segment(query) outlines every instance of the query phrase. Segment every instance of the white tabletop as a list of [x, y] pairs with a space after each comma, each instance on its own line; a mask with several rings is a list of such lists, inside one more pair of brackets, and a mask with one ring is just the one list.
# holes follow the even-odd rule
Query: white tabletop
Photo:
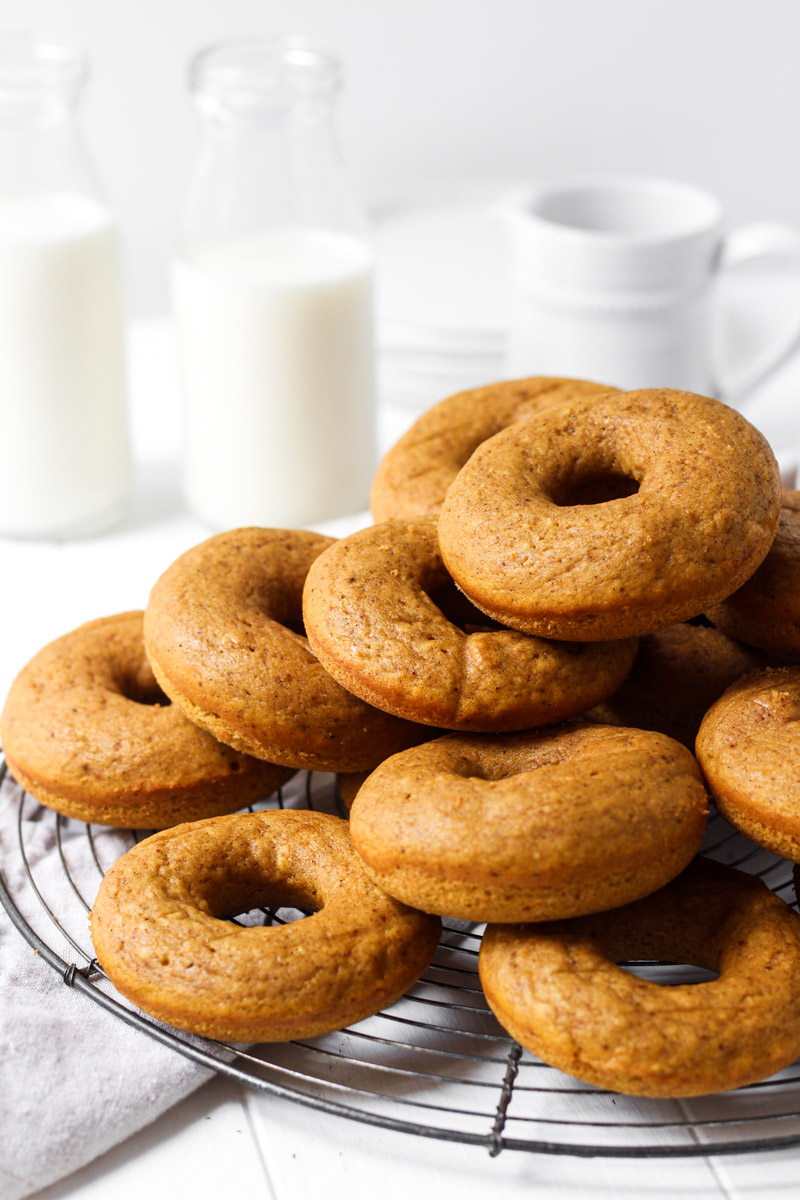
[[[383, 1200], [445, 1189], [468, 1200], [500, 1185], [502, 1195], [528, 1194], [583, 1197], [640, 1194], [749, 1197], [796, 1193], [800, 1150], [722, 1158], [660, 1161], [584, 1160], [507, 1151], [494, 1160], [482, 1149], [433, 1141], [358, 1124], [246, 1089], [222, 1077], [209, 1083], [159, 1121], [72, 1176], [38, 1194], [84, 1200], [113, 1196], [117, 1200], [172, 1196], [177, 1181], [198, 1200], [231, 1193], [287, 1200], [320, 1191], [327, 1197], [360, 1196], [379, 1188]], [[180, 408], [171, 332], [166, 321], [137, 322], [130, 336], [132, 416], [137, 476], [130, 514], [118, 528], [93, 539], [65, 544], [0, 541], [4, 569], [3, 628], [14, 632], [0, 641], [0, 694], [4, 695], [16, 671], [47, 641], [97, 616], [145, 606], [151, 583], [178, 554], [210, 533], [183, 510], [180, 495]], [[789, 461], [800, 438], [800, 361], [791, 362], [743, 408]], [[383, 405], [382, 442], [385, 447], [414, 416], [410, 410]], [[359, 522], [343, 520], [340, 531]]]

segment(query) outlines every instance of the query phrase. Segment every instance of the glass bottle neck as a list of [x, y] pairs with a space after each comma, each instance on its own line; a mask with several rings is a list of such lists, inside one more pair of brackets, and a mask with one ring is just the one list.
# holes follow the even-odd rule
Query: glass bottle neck
[[283, 228], [296, 227], [337, 230], [365, 236], [366, 224], [341, 162], [336, 141], [331, 103], [323, 105], [317, 100], [248, 115], [246, 119], [216, 113], [206, 119], [203, 142], [188, 194], [182, 229], [183, 248], [201, 242], [253, 236]]
[[337, 60], [298, 38], [252, 40], [215, 47], [200, 54], [190, 68], [190, 82], [203, 122], [203, 140], [189, 188], [181, 230], [181, 249], [187, 251], [203, 244], [254, 237], [286, 229], [318, 229], [365, 236], [365, 222], [340, 160], [334, 126], [334, 103], [342, 77]]
[[63, 41], [31, 33], [0, 33], [0, 129], [45, 129], [71, 120], [88, 79], [89, 71], [88, 57], [81, 48]]
[[0, 34], [0, 196], [17, 198], [32, 195], [63, 193], [87, 195], [100, 200], [101, 192], [84, 147], [76, 118], [78, 104], [88, 77], [88, 60], [80, 49], [65, 43], [31, 34]]
[[88, 157], [77, 123], [70, 112], [62, 113], [58, 119], [27, 121], [12, 120], [0, 97], [0, 197], [64, 193], [83, 195], [102, 201], [102, 190]]

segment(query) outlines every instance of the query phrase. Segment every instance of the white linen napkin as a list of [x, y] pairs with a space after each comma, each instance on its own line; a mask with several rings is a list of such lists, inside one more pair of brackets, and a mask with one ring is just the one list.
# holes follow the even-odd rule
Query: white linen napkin
[[[207, 1079], [211, 1072], [124, 1023], [66, 984], [61, 975], [40, 958], [0, 908], [0, 1196], [5, 1200], [16, 1200], [73, 1172], [154, 1120]], [[67, 933], [92, 956], [86, 912], [72, 890], [59, 853], [55, 817], [28, 797], [23, 808], [23, 841], [35, 884], [54, 913], [68, 917]], [[47, 916], [29, 881], [19, 847], [18, 816], [20, 788], [7, 776], [0, 790], [0, 874], [23, 916], [62, 958], [83, 968], [87, 963]], [[62, 848], [71, 875], [87, 904], [92, 904], [101, 878], [84, 826], [76, 821], [63, 822]], [[93, 828], [98, 860], [106, 867], [133, 844], [130, 834]]]

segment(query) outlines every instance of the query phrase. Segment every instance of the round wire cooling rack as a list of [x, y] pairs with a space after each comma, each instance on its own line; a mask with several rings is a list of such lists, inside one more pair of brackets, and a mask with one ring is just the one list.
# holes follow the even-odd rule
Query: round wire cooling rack
[[[16, 810], [16, 834], [8, 861], [0, 864], [0, 902], [16, 928], [36, 952], [38, 961], [61, 974], [64, 983], [138, 1030], [187, 1057], [245, 1085], [349, 1119], [412, 1134], [484, 1147], [492, 1155], [508, 1150], [590, 1157], [677, 1157], [776, 1149], [800, 1143], [800, 1061], [762, 1082], [719, 1095], [680, 1100], [652, 1100], [620, 1095], [587, 1086], [542, 1063], [506, 1034], [487, 1006], [476, 969], [482, 927], [447, 919], [435, 957], [418, 983], [385, 1011], [334, 1034], [288, 1043], [242, 1047], [182, 1034], [138, 1012], [116, 992], [93, 956], [86, 919], [105, 868], [144, 834], [126, 833], [57, 816], [15, 785], [0, 754], [0, 788]], [[702, 853], [762, 877], [777, 893], [794, 903], [791, 865], [750, 843], [715, 813], [710, 820]], [[346, 816], [331, 776], [305, 773], [257, 807], [307, 807]], [[622, 965], [665, 985], [696, 981], [705, 974], [681, 965], [639, 962]], [[296, 910], [258, 910], [235, 918], [242, 923], [280, 923], [302, 917]]]

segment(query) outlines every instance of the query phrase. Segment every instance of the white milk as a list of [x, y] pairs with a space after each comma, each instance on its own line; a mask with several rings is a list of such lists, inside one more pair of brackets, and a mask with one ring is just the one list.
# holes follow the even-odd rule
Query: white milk
[[121, 514], [129, 485], [130, 467], [126, 411], [120, 257], [117, 232], [106, 210], [92, 200], [67, 194], [0, 200], [0, 534], [19, 536], [50, 536], [90, 532]]
[[294, 528], [366, 507], [374, 463], [374, 373], [371, 258], [365, 245], [353, 237], [313, 230], [287, 230], [254, 238], [206, 244], [174, 264], [173, 295], [185, 394], [185, 489], [188, 506], [205, 521], [219, 529], [248, 524]]

